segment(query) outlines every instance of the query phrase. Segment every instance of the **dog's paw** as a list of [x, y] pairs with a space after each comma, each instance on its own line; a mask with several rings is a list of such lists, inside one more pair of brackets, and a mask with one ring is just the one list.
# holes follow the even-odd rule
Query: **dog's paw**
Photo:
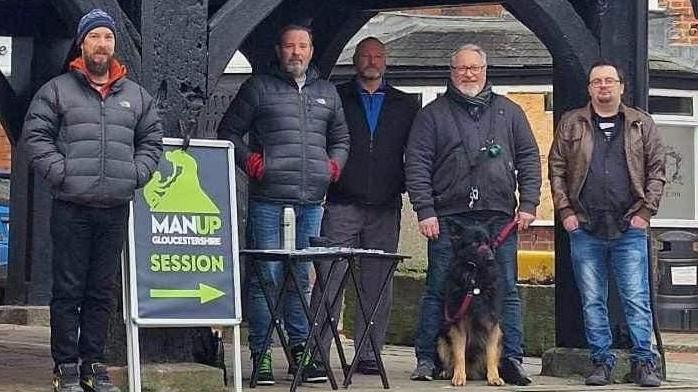
[[451, 381], [453, 386], [464, 386], [466, 383], [466, 374], [464, 373], [454, 372], [454, 373], [453, 377]]
[[504, 380], [501, 378], [497, 376], [498, 377], [488, 377], [487, 381], [487, 385], [490, 386], [501, 386], [505, 384]]

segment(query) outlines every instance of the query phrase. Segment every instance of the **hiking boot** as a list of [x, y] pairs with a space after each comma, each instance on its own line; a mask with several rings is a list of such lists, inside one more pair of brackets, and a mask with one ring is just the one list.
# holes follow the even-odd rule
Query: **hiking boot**
[[80, 384], [85, 392], [120, 392], [120, 389], [114, 386], [111, 381], [107, 368], [104, 364], [98, 363], [94, 363], [87, 366], [81, 366]]
[[312, 360], [309, 354], [303, 357], [304, 345], [298, 345], [291, 348], [293, 359], [293, 363], [289, 364], [288, 373], [292, 379], [298, 368], [298, 364], [303, 364], [302, 377], [302, 382], [315, 383], [323, 383], [327, 381], [327, 372], [321, 361], [316, 360]]
[[270, 350], [262, 354], [257, 365], [257, 385], [275, 385], [275, 380], [273, 375], [272, 360], [272, 354]]
[[432, 359], [418, 359], [418, 363], [417, 366], [409, 378], [414, 381], [432, 381], [436, 367]]
[[499, 373], [502, 379], [508, 384], [521, 386], [525, 386], [531, 384], [533, 380], [527, 373], [518, 359], [509, 357], [503, 359], [499, 367]]
[[78, 365], [75, 363], [58, 364], [54, 371], [54, 375], [52, 383], [52, 392], [84, 392], [79, 383]]
[[585, 384], [591, 386], [604, 386], [612, 383], [612, 376], [613, 368], [609, 365], [603, 362], [594, 363], [594, 367], [591, 373], [587, 376], [585, 380]]
[[638, 385], [642, 387], [659, 387], [661, 384], [661, 379], [659, 375], [655, 365], [650, 362], [633, 362], [631, 365], [631, 373], [633, 377], [633, 381]]

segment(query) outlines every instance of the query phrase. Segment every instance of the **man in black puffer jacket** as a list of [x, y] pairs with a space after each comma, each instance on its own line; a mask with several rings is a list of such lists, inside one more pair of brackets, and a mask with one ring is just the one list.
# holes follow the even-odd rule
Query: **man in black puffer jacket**
[[[493, 93], [486, 79], [486, 53], [476, 45], [464, 45], [451, 57], [451, 75], [446, 94], [425, 107], [415, 118], [406, 153], [406, 181], [408, 193], [418, 217], [420, 231], [428, 240], [429, 264], [426, 289], [422, 299], [420, 320], [414, 346], [419, 364], [412, 375], [412, 380], [431, 380], [436, 369], [436, 340], [442, 323], [444, 290], [453, 256], [448, 221], [454, 221], [461, 226], [477, 225], [486, 228], [493, 239], [513, 218], [517, 221], [519, 230], [525, 230], [534, 221], [540, 195], [541, 171], [538, 148], [525, 115], [520, 107], [507, 98]], [[517, 291], [517, 237], [514, 233], [496, 249], [496, 259], [499, 269], [499, 307], [503, 337], [503, 356], [500, 373], [507, 383], [525, 385], [532, 381], [521, 366], [523, 337], [520, 300]]]
[[113, 19], [102, 10], [94, 9], [80, 20], [76, 40], [81, 55], [70, 63], [70, 71], [51, 80], [42, 87], [33, 98], [24, 123], [23, 136], [30, 162], [37, 175], [46, 181], [54, 197], [51, 218], [51, 232], [53, 243], [53, 286], [51, 306], [51, 350], [55, 365], [54, 391], [83, 391], [78, 384], [78, 361], [80, 381], [84, 390], [114, 391], [102, 362], [109, 313], [112, 307], [112, 288], [122, 249], [129, 210], [128, 204], [136, 189], [146, 184], [157, 165], [162, 149], [162, 128], [152, 99], [142, 87], [126, 78], [126, 68], [113, 58], [115, 46], [115, 25]]
[[[297, 249], [308, 247], [310, 237], [318, 236], [322, 214], [321, 205], [330, 182], [337, 180], [348, 155], [349, 137], [340, 99], [333, 84], [320, 78], [317, 71], [309, 65], [313, 51], [311, 31], [301, 26], [289, 26], [281, 30], [276, 48], [279, 64], [268, 74], [254, 75], [244, 83], [221, 121], [218, 131], [219, 137], [231, 140], [235, 146], [236, 163], [245, 169], [250, 179], [249, 190], [248, 233], [255, 249], [281, 249], [280, 234], [284, 207], [288, 206], [294, 208], [296, 223], [295, 244]], [[275, 383], [272, 371], [270, 351], [264, 352], [264, 337], [272, 318], [260, 284], [260, 279], [272, 283], [277, 290], [282, 288], [283, 264], [265, 262], [258, 265], [263, 276], [249, 276], [247, 316], [249, 324], [249, 343], [258, 375], [258, 385], [271, 385]], [[295, 366], [301, 359], [309, 331], [301, 300], [295, 292], [289, 292], [284, 303], [285, 325], [294, 358], [288, 372], [295, 373]], [[305, 366], [303, 380], [309, 382], [326, 382], [326, 374], [321, 364], [314, 362]], [[309, 263], [294, 263], [303, 292], [309, 293]], [[249, 133], [249, 145], [242, 138]]]

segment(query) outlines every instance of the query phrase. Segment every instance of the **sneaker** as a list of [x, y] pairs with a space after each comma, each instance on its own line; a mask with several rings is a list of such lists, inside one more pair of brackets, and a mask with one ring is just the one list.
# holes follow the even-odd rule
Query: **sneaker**
[[594, 363], [594, 367], [591, 373], [587, 376], [585, 380], [585, 384], [591, 386], [604, 386], [612, 383], [612, 376], [613, 368], [609, 365], [603, 362]]
[[312, 360], [309, 354], [303, 357], [304, 345], [298, 345], [291, 348], [292, 355], [294, 360], [293, 364], [289, 364], [288, 373], [291, 378], [295, 375], [299, 364], [303, 364], [302, 379], [303, 382], [316, 383], [323, 383], [327, 381], [327, 372], [321, 361], [316, 360]]
[[104, 364], [98, 363], [94, 363], [87, 366], [81, 366], [80, 384], [85, 391], [90, 392], [120, 392], [120, 389], [114, 386], [111, 381], [107, 368]]
[[432, 381], [434, 376], [435, 368], [436, 368], [433, 360], [429, 359], [418, 359], [418, 363], [417, 366], [409, 378], [414, 381]]
[[260, 357], [259, 362], [257, 366], [257, 385], [275, 385], [275, 380], [273, 375], [272, 360], [272, 355], [271, 351], [268, 351]]
[[509, 357], [503, 359], [499, 367], [499, 373], [502, 379], [508, 384], [520, 386], [525, 386], [531, 384], [533, 380], [527, 373], [518, 359]]
[[78, 365], [75, 363], [68, 363], [66, 364], [60, 364], [56, 366], [52, 383], [52, 392], [84, 392], [79, 381]]
[[376, 375], [380, 374], [380, 373], [376, 360], [360, 360], [357, 365], [357, 371], [362, 374], [367, 375]]
[[659, 387], [661, 384], [661, 380], [657, 370], [654, 364], [650, 362], [633, 362], [631, 365], [631, 373], [633, 377], [635, 383], [642, 387]]

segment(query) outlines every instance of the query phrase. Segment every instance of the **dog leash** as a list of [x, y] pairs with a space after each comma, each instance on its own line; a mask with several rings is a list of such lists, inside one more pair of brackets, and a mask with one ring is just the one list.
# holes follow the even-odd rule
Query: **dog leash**
[[[452, 317], [449, 313], [449, 309], [448, 302], [445, 302], [444, 307], [444, 319], [448, 325], [455, 324], [456, 322], [464, 317], [472, 301], [473, 295], [478, 295], [480, 292], [479, 288], [469, 288], [466, 293], [456, 314]], [[482, 244], [478, 247], [477, 251], [479, 256], [489, 251], [494, 251], [515, 231], [518, 224], [515, 218], [513, 219], [503, 227], [496, 236], [494, 240], [490, 245]]]

